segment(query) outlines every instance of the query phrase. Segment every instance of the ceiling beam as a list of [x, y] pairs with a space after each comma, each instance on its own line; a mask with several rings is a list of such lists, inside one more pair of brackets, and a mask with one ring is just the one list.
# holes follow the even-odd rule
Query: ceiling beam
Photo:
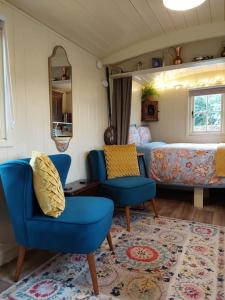
[[143, 41], [138, 42], [127, 47], [112, 53], [112, 54], [102, 58], [103, 64], [114, 64], [135, 57], [157, 50], [162, 49], [176, 45], [185, 44], [185, 43], [197, 41], [216, 37], [225, 36], [225, 21], [201, 25], [161, 35], [153, 38], [147, 39]]

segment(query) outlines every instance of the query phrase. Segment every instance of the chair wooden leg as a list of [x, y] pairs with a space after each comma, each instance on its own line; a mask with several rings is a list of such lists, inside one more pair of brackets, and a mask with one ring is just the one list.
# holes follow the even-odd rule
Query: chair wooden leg
[[130, 232], [130, 208], [131, 207], [127, 206], [125, 208], [126, 221], [127, 225], [127, 231]]
[[87, 258], [90, 272], [91, 276], [92, 282], [94, 293], [96, 296], [99, 295], [99, 290], [97, 276], [96, 270], [95, 257], [94, 253], [89, 253], [88, 255], [87, 253]]
[[111, 236], [110, 231], [109, 231], [107, 235], [107, 239], [109, 246], [110, 250], [113, 251], [114, 251], [114, 249]]
[[159, 214], [158, 216], [158, 212], [156, 204], [156, 200], [154, 198], [151, 200], [151, 204], [156, 218], [158, 218]]
[[24, 246], [20, 245], [19, 248], [18, 257], [16, 267], [15, 277], [14, 278], [15, 282], [17, 282], [18, 281], [22, 271], [24, 259], [26, 251], [26, 248]]

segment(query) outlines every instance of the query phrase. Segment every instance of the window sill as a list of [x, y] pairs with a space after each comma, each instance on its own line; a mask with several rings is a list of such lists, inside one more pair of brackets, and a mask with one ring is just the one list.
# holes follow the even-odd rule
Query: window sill
[[12, 142], [12, 141], [5, 139], [0, 139], [0, 149], [3, 148], [12, 148], [14, 146]]
[[197, 133], [198, 132], [194, 133], [196, 132], [191, 132], [186, 135], [188, 136], [204, 136], [202, 137], [206, 136], [219, 137], [225, 136], [225, 132], [220, 132], [219, 133], [213, 132], [205, 132], [199, 133], [201, 132]]
[[215, 133], [191, 133], [191, 132], [186, 134], [186, 141], [190, 142], [191, 143], [224, 143], [225, 141], [225, 132]]

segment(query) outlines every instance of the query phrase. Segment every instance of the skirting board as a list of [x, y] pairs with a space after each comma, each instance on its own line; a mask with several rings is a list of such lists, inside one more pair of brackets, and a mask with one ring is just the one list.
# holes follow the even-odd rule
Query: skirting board
[[15, 242], [15, 244], [4, 244], [0, 243], [0, 266], [9, 262], [14, 258], [17, 256], [18, 252], [18, 246]]

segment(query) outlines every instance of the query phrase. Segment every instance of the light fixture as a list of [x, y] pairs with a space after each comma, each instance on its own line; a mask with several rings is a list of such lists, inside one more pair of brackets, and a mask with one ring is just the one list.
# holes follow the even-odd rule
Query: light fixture
[[158, 77], [157, 76], [153, 82], [154, 87], [158, 90], [178, 89], [185, 89], [200, 88], [207, 87], [224, 86], [225, 84], [225, 76], [221, 76], [217, 76], [208, 78], [203, 78], [196, 80], [175, 80], [177, 79], [168, 80]]
[[102, 79], [102, 85], [106, 88], [107, 88], [109, 84], [108, 85], [108, 81], [104, 79], [103, 81]]
[[207, 0], [163, 0], [163, 3], [166, 8], [177, 11], [182, 11], [191, 9], [196, 7], [200, 5], [206, 1]]
[[102, 61], [98, 60], [97, 59], [96, 64], [97, 69], [102, 69], [103, 65]]

